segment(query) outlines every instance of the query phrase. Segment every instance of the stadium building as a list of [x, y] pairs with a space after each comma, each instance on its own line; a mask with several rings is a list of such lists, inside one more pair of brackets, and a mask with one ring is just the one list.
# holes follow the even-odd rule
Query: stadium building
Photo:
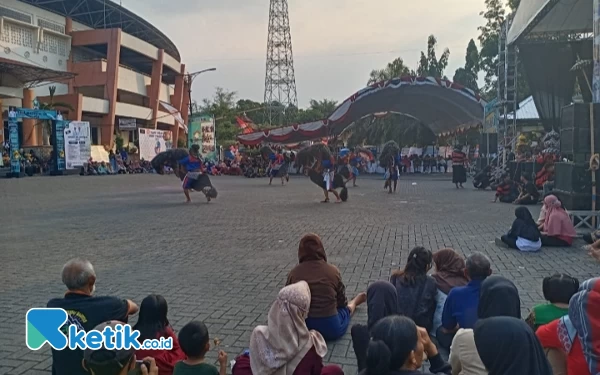
[[[135, 127], [171, 130], [175, 139], [185, 138], [184, 127], [176, 118], [180, 113], [187, 124], [189, 98], [184, 77], [185, 67], [175, 44], [148, 21], [110, 0], [1, 0], [0, 5], [0, 98], [3, 120], [0, 124], [0, 141], [7, 139], [7, 119], [9, 106], [33, 108], [35, 99], [41, 103], [49, 103], [49, 87], [55, 86], [54, 103], [68, 103], [71, 109], [58, 108], [66, 119], [89, 121], [92, 133], [92, 144], [113, 146], [114, 135], [120, 129], [125, 142], [133, 141], [136, 136]], [[38, 120], [20, 120], [19, 134], [22, 146], [39, 146], [47, 136]]]

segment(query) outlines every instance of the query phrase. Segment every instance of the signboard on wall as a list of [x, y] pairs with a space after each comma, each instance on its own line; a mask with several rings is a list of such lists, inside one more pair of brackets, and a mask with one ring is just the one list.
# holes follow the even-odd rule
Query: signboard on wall
[[213, 117], [209, 115], [197, 115], [192, 118], [189, 125], [188, 142], [190, 146], [196, 144], [200, 146], [200, 153], [203, 159], [216, 160], [218, 157], [216, 150], [215, 122]]
[[65, 125], [64, 130], [65, 164], [67, 169], [72, 169], [83, 166], [83, 164], [88, 162], [91, 156], [91, 138], [90, 123], [81, 121], [73, 121]]
[[153, 129], [139, 128], [139, 151], [140, 159], [147, 160], [152, 160], [155, 156], [161, 152], [171, 149], [173, 144], [172, 139], [172, 132], [163, 130]]
[[124, 118], [119, 118], [118, 122], [119, 128], [119, 130], [125, 131], [129, 131], [136, 130], [137, 128], [137, 123], [136, 119]]

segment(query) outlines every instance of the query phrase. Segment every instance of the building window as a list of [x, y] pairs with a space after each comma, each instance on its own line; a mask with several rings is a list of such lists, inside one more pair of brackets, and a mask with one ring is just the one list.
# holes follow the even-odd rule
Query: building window
[[33, 48], [33, 41], [32, 34], [31, 30], [15, 25], [9, 25], [10, 39], [10, 43], [23, 46]]
[[8, 17], [13, 19], [31, 24], [32, 22], [32, 18], [31, 16], [11, 9], [3, 7], [0, 7], [0, 16]]
[[97, 127], [91, 127], [91, 144], [94, 145], [99, 145], [99, 137], [100, 129]]
[[65, 32], [65, 26], [60, 25], [50, 21], [48, 21], [44, 19], [38, 18], [37, 20], [38, 26], [51, 30], [64, 34]]

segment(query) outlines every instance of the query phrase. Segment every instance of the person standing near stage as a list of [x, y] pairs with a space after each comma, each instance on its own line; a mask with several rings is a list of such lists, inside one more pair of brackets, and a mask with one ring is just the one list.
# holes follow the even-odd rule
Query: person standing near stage
[[462, 146], [457, 145], [452, 153], [453, 182], [456, 186], [457, 189], [464, 188], [463, 185], [467, 180], [466, 175], [466, 171], [465, 164], [467, 160], [467, 156], [462, 150]]
[[387, 185], [389, 190], [389, 194], [392, 194], [392, 182], [393, 184], [393, 193], [396, 193], [399, 176], [400, 155], [399, 153], [394, 156], [390, 156], [389, 167], [388, 171], [389, 175], [389, 179]]

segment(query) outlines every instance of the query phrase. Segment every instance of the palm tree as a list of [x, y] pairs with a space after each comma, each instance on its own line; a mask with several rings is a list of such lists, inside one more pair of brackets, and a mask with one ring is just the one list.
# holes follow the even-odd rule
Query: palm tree
[[387, 64], [386, 68], [380, 69], [372, 70], [367, 84], [370, 85], [378, 82], [385, 81], [389, 80], [393, 78], [397, 78], [409, 75], [415, 75], [414, 71], [406, 66], [402, 58], [399, 57]]
[[[54, 95], [56, 91], [56, 86], [49, 86], [49, 102], [45, 103], [40, 103], [39, 108], [41, 110], [56, 111], [61, 112], [57, 109], [61, 108], [73, 111], [74, 109], [70, 104], [62, 102], [54, 102]], [[43, 145], [46, 146], [50, 145], [50, 138], [52, 134], [52, 120], [41, 120], [37, 125], [41, 124], [43, 127]]]

